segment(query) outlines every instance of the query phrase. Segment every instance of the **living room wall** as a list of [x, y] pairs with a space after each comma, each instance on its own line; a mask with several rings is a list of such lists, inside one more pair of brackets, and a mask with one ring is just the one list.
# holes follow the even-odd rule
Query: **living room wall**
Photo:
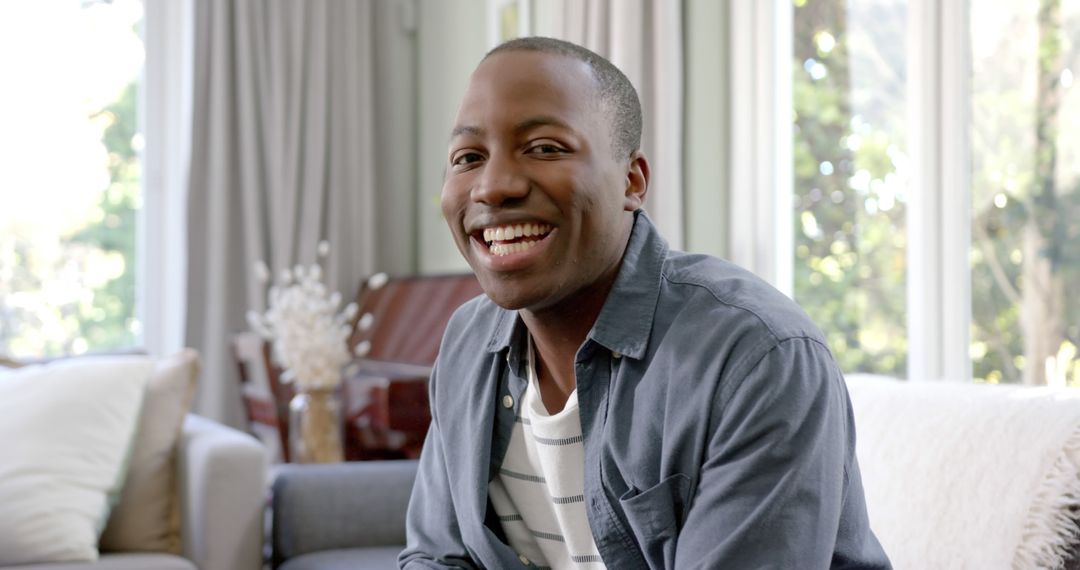
[[374, 3], [377, 86], [376, 145], [393, 150], [379, 153], [384, 158], [376, 163], [378, 226], [377, 266], [379, 270], [396, 275], [417, 273], [434, 274], [469, 270], [448, 236], [439, 205], [447, 139], [469, 75], [486, 51], [485, 0], [394, 0]]
[[467, 266], [451, 240], [439, 206], [448, 137], [470, 73], [486, 51], [486, 0], [450, 0], [435, 2], [420, 0], [418, 4], [417, 65], [418, 129], [417, 156], [419, 163], [415, 169], [418, 174], [415, 211], [417, 250], [417, 271], [425, 274], [465, 271]]

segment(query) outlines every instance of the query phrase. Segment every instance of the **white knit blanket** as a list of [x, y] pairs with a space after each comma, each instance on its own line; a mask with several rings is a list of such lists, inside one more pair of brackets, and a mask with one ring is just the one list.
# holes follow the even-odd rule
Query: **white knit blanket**
[[1080, 508], [1080, 391], [931, 382], [904, 382], [878, 377], [854, 375], [847, 378], [857, 426], [857, 449], [872, 528], [898, 570], [1059, 568], [1078, 530], [1068, 510]]

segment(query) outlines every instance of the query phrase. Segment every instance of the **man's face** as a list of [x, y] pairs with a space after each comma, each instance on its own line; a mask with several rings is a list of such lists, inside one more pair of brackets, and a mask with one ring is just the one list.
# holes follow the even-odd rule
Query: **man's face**
[[619, 160], [613, 154], [609, 119], [597, 103], [595, 80], [587, 64], [565, 56], [525, 51], [508, 51], [491, 56], [475, 70], [458, 114], [449, 147], [447, 173], [442, 193], [442, 210], [458, 246], [490, 298], [504, 308], [538, 310], [554, 307], [604, 284], [604, 279], [616, 273], [632, 224], [632, 211], [640, 207], [644, 192], [643, 184], [634, 185], [630, 157]]

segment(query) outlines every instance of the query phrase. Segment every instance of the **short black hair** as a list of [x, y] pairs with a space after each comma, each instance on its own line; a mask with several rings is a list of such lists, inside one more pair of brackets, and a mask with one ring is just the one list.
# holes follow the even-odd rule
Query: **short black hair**
[[598, 85], [597, 100], [601, 107], [609, 116], [613, 149], [617, 157], [626, 158], [632, 153], [640, 149], [642, 129], [642, 114], [640, 101], [636, 90], [625, 74], [607, 59], [584, 47], [567, 41], [546, 37], [524, 37], [507, 41], [495, 47], [487, 53], [484, 60], [500, 52], [519, 51], [529, 51], [560, 55], [572, 58], [587, 64], [592, 71]]

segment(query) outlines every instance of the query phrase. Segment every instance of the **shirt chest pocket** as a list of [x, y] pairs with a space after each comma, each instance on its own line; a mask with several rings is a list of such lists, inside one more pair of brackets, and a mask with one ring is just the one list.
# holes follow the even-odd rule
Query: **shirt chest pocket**
[[653, 487], [642, 491], [632, 488], [619, 498], [620, 505], [624, 512], [630, 527], [650, 568], [672, 568], [674, 563], [676, 542], [688, 501], [691, 484], [691, 478], [683, 473], [669, 476]]

